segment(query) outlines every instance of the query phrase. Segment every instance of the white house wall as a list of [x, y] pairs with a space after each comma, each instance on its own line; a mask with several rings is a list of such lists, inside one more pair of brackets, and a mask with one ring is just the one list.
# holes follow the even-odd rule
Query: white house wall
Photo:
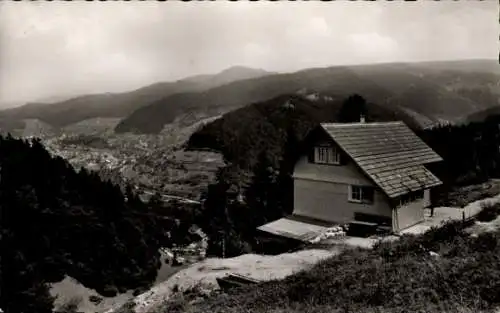
[[332, 182], [357, 185], [370, 186], [375, 186], [352, 162], [342, 165], [333, 165], [309, 163], [307, 157], [303, 155], [295, 165], [293, 178]]
[[408, 204], [400, 206], [394, 209], [393, 214], [393, 231], [399, 231], [417, 224], [424, 220], [424, 208], [426, 205], [425, 192], [424, 194], [424, 199], [422, 199], [408, 203]]
[[348, 184], [327, 182], [317, 181], [298, 178], [294, 180], [294, 214], [306, 216], [322, 220], [338, 223], [345, 223], [354, 220], [354, 216], [355, 212], [391, 217], [392, 211], [389, 205], [384, 198], [386, 196], [377, 190], [375, 191], [373, 204], [367, 204], [353, 203], [348, 201]]
[[431, 206], [431, 190], [429, 189], [425, 189], [424, 192], [424, 204], [423, 202], [424, 207], [428, 207]]

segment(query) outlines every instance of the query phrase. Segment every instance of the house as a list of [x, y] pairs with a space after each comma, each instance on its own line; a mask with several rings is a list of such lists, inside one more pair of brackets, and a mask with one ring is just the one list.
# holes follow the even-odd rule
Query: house
[[402, 122], [388, 122], [366, 123], [363, 118], [360, 123], [327, 123], [321, 124], [307, 135], [304, 152], [294, 167], [294, 206], [292, 215], [259, 227], [260, 231], [303, 241], [309, 240], [328, 227], [341, 224], [349, 224], [353, 226], [366, 225], [396, 233], [424, 220], [424, 208], [430, 206], [430, 190], [442, 183], [425, 165], [443, 160]]

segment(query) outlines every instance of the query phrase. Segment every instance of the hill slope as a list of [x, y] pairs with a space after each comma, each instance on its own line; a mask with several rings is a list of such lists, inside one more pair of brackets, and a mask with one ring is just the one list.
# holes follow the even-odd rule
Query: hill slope
[[[241, 67], [235, 67], [223, 71], [217, 74], [196, 76], [173, 82], [158, 83], [129, 92], [121, 93], [112, 93], [89, 95], [85, 95], [54, 103], [30, 103], [23, 106], [9, 109], [0, 112], [0, 122], [2, 117], [11, 120], [38, 119], [55, 127], [62, 127], [88, 119], [99, 117], [106, 117], [113, 118], [126, 116], [135, 110], [150, 103], [176, 93], [200, 91], [212, 88], [238, 80], [264, 76], [270, 74], [264, 70]], [[12, 125], [0, 125], [0, 128], [11, 129]]]
[[500, 105], [476, 112], [467, 116], [466, 121], [467, 122], [480, 122], [485, 120], [495, 115], [500, 116]]
[[500, 72], [493, 70], [499, 66], [494, 61], [474, 60], [463, 61], [383, 64], [356, 66], [342, 66], [310, 69], [288, 74], [277, 74], [264, 77], [238, 81], [198, 93], [188, 92], [167, 97], [138, 109], [116, 126], [116, 132], [133, 131], [147, 133], [157, 133], [162, 129], [163, 125], [172, 121], [179, 115], [195, 111], [210, 111], [215, 115], [225, 113], [247, 104], [266, 100], [282, 94], [294, 93], [299, 90], [306, 89], [342, 98], [354, 93], [360, 94], [372, 102], [392, 108], [396, 106], [404, 107], [407, 111], [421, 117], [423, 126], [445, 120], [453, 122], [458, 121], [464, 116], [498, 104], [500, 93]]
[[137, 110], [121, 122], [116, 128], [116, 132], [136, 131], [148, 133], [155, 133], [160, 131], [164, 124], [171, 122], [176, 116], [190, 111], [205, 110], [215, 110], [219, 115], [251, 103], [263, 101], [285, 94], [294, 93], [303, 89], [311, 90], [331, 95], [358, 93], [370, 98], [380, 97], [385, 98], [391, 94], [385, 90], [360, 78], [347, 68], [343, 67], [333, 67], [331, 68], [309, 69], [290, 74], [279, 74], [253, 79], [239, 81], [199, 93], [186, 93], [174, 95]]

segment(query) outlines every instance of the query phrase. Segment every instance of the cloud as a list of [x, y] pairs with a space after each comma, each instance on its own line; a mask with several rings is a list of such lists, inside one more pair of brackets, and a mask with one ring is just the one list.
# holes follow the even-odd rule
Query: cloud
[[387, 60], [393, 57], [393, 58], [399, 54], [399, 47], [396, 41], [390, 37], [381, 35], [373, 32], [367, 33], [358, 33], [350, 35], [349, 39], [350, 39], [353, 45], [353, 52], [361, 57], [365, 57], [370, 56], [374, 60], [380, 61]]
[[314, 35], [319, 36], [326, 36], [330, 35], [330, 28], [329, 26], [323, 17], [312, 17], [310, 21], [310, 30]]
[[494, 1], [454, 1], [402, 3], [381, 1], [295, 2], [154, 2], [7, 2], [0, 2], [0, 101], [27, 101], [57, 95], [126, 91], [159, 81], [166, 81], [203, 73], [213, 73], [234, 65], [243, 65], [263, 68], [272, 71], [293, 71], [308, 67], [378, 62], [392, 62], [431, 59], [482, 58], [496, 58], [498, 54], [498, 4]]

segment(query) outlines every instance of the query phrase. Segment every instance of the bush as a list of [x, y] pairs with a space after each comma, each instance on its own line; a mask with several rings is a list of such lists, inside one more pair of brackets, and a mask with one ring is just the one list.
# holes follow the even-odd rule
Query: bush
[[482, 209], [478, 214], [476, 217], [477, 220], [483, 222], [488, 222], [493, 220], [497, 218], [500, 214], [500, 203], [493, 204], [491, 203], [483, 203], [482, 205]]
[[111, 285], [106, 285], [108, 286], [104, 286], [103, 290], [99, 293], [101, 294], [105, 297], [114, 297], [118, 294], [118, 290], [115, 286]]
[[472, 250], [476, 252], [485, 252], [492, 251], [498, 247], [500, 243], [500, 237], [498, 234], [494, 233], [487, 232], [487, 233], [480, 234], [479, 236], [472, 241], [471, 246]]
[[438, 227], [434, 227], [421, 235], [403, 235], [397, 242], [378, 241], [373, 247], [373, 252], [387, 260], [394, 260], [409, 256], [417, 256], [428, 255], [430, 251], [436, 252], [441, 250], [443, 245], [445, 246], [452, 242], [468, 236], [464, 231], [464, 224], [460, 221], [449, 221]]
[[89, 301], [97, 305], [101, 303], [103, 300], [104, 299], [98, 296], [92, 295], [90, 296], [89, 297]]

